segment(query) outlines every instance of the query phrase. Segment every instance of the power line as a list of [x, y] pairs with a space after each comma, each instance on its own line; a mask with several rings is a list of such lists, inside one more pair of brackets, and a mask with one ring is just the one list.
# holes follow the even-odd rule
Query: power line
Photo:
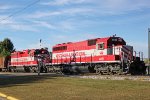
[[2, 19], [0, 19], [0, 22], [4, 21], [10, 18], [23, 11], [37, 3], [41, 1], [42, 0], [35, 0], [37, 1], [33, 2], [30, 4], [19, 10], [13, 13], [6, 17]]

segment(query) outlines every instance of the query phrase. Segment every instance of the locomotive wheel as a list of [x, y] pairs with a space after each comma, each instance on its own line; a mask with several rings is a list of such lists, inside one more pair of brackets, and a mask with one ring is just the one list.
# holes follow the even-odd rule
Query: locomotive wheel
[[111, 72], [108, 68], [107, 70], [107, 74], [110, 75]]
[[105, 74], [101, 71], [98, 73], [101, 75]]
[[110, 70], [109, 75], [114, 75], [114, 72], [111, 72]]
[[9, 67], [9, 72], [15, 72], [15, 69], [13, 67]]
[[122, 74], [121, 68], [117, 74], [119, 75], [123, 75]]
[[31, 71], [29, 67], [24, 67], [25, 72], [31, 72]]
[[88, 69], [90, 73], [95, 73], [97, 71], [94, 70], [94, 66], [88, 66]]
[[48, 73], [48, 68], [45, 68], [44, 71], [46, 73]]
[[36, 71], [36, 69], [32, 67], [29, 67], [29, 72], [35, 73]]
[[96, 74], [100, 74], [100, 70], [98, 69], [96, 69]]

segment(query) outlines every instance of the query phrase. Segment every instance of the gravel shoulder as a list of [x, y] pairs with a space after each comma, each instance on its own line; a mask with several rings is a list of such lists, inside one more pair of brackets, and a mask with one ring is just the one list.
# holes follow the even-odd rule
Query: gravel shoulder
[[85, 76], [78, 76], [76, 77], [87, 79], [95, 79], [108, 80], [132, 80], [145, 81], [150, 81], [150, 76], [131, 76], [129, 75], [125, 76], [121, 75], [123, 76], [115, 75], [117, 76], [113, 75], [87, 75], [89, 76], [83, 75]]

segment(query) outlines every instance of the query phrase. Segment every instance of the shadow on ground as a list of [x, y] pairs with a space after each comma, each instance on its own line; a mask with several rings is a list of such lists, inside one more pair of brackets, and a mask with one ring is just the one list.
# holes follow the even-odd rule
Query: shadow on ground
[[54, 78], [59, 77], [62, 75], [51, 74], [47, 74], [49, 75], [39, 75], [41, 76], [36, 75], [32, 75], [18, 76], [4, 77], [0, 77], [0, 88], [9, 87], [22, 85], [20, 86], [25, 85], [32, 83], [41, 82], [42, 80], [49, 79], [56, 79]]

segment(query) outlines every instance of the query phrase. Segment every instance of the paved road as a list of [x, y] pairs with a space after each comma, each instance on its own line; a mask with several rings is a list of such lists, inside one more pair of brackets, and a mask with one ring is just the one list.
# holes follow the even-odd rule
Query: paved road
[[8, 100], [6, 99], [5, 99], [1, 97], [0, 96], [0, 100]]

